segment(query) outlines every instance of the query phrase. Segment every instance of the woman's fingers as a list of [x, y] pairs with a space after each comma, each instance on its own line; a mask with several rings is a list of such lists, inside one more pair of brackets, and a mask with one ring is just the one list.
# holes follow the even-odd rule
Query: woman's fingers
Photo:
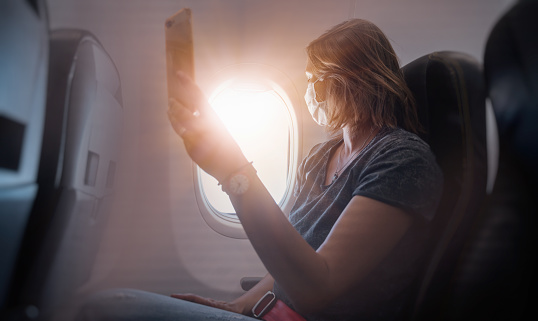
[[193, 294], [171, 294], [171, 297], [187, 301], [212, 307], [224, 310], [226, 310], [239, 313], [240, 312], [235, 311], [231, 305], [226, 302], [222, 301], [218, 301], [213, 299], [203, 297]]
[[178, 81], [178, 88], [176, 88], [177, 100], [194, 113], [201, 113], [205, 112], [208, 108], [207, 100], [202, 92], [198, 86], [193, 81], [188, 75], [180, 71], [179, 70], [176, 74]]
[[[216, 114], [205, 100], [205, 98], [196, 85], [189, 79], [180, 74], [178, 77], [183, 77], [184, 86], [180, 83], [181, 87], [185, 90], [182, 94], [183, 99], [171, 98], [169, 102], [168, 117], [174, 130], [182, 139], [187, 152], [191, 159], [205, 171], [214, 177], [218, 180], [225, 178], [228, 174], [246, 162], [246, 160], [239, 147]], [[202, 108], [192, 108], [192, 106], [205, 106]], [[197, 100], [200, 102], [192, 103]]]
[[197, 295], [191, 294], [171, 294], [171, 297], [191, 302], [208, 306], [216, 307], [213, 301], [213, 300], [208, 299]]
[[199, 165], [203, 165], [214, 160], [215, 146], [224, 135], [218, 132], [218, 123], [212, 121], [210, 117], [200, 115], [192, 112], [181, 103], [174, 99], [170, 99], [168, 114], [170, 122], [175, 132], [182, 138], [188, 153], [195, 162]]
[[184, 137], [188, 131], [196, 131], [200, 126], [199, 112], [193, 112], [188, 108], [183, 105], [183, 104], [172, 98], [169, 102], [168, 116], [172, 126], [176, 132], [179, 136]]
[[171, 294], [171, 297], [179, 299], [196, 303], [200, 304], [209, 305], [209, 300], [203, 297], [193, 294]]

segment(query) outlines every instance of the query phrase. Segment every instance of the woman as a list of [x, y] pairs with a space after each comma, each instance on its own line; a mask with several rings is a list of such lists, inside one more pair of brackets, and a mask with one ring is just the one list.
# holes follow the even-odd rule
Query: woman
[[[295, 193], [297, 199], [288, 220], [258, 178], [254, 168], [218, 120], [198, 87], [182, 74], [177, 74], [181, 85], [181, 98], [170, 102], [169, 117], [173, 128], [181, 138], [191, 158], [205, 171], [216, 178], [228, 194], [250, 241], [269, 273], [258, 285], [233, 302], [222, 302], [191, 295], [171, 295], [179, 300], [166, 302], [173, 319], [178, 320], [189, 310], [191, 320], [204, 320], [223, 313], [230, 319], [238, 319], [238, 315], [220, 312], [224, 310], [251, 316], [251, 308], [269, 291], [299, 314], [309, 320], [391, 320], [401, 318], [406, 300], [420, 265], [428, 230], [428, 222], [434, 214], [440, 195], [442, 183], [441, 173], [428, 146], [414, 134], [420, 129], [412, 97], [403, 79], [395, 53], [385, 35], [373, 24], [364, 20], [354, 19], [337, 25], [309, 44], [306, 70], [308, 89], [305, 98], [313, 119], [337, 137], [315, 146], [300, 165]], [[186, 301], [192, 301], [201, 305], [193, 305]], [[145, 295], [138, 292], [134, 296]]]

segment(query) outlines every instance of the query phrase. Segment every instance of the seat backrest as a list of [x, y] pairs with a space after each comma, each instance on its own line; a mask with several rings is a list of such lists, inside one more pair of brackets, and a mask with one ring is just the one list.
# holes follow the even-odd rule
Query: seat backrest
[[452, 320], [470, 319], [475, 320], [538, 320], [538, 312], [534, 305], [538, 292], [536, 273], [538, 269], [538, 208], [537, 203], [538, 151], [538, 39], [535, 33], [538, 28], [538, 1], [519, 1], [496, 23], [487, 41], [484, 60], [484, 71], [488, 92], [496, 118], [499, 135], [499, 165], [495, 184], [468, 243], [454, 283], [450, 313]]
[[27, 229], [17, 269], [16, 287], [12, 291], [16, 305], [23, 306], [35, 306], [39, 310], [40, 320], [54, 319], [54, 313], [68, 306], [76, 289], [88, 281], [108, 214], [121, 149], [123, 109], [119, 74], [112, 60], [97, 39], [88, 32], [80, 30], [55, 30], [50, 33], [50, 70], [48, 82], [47, 108], [38, 178], [39, 190]]
[[443, 194], [432, 225], [430, 252], [417, 291], [417, 296], [412, 318], [419, 320], [430, 320], [436, 318], [446, 290], [452, 278], [467, 235], [485, 197], [487, 173], [485, 102], [485, 88], [480, 65], [475, 59], [465, 54], [453, 52], [436, 52], [420, 58], [403, 67], [404, 76], [417, 102], [419, 118], [425, 130], [422, 138], [429, 143], [444, 174]]
[[48, 20], [44, 1], [2, 0], [0, 4], [0, 206], [0, 248], [2, 252], [0, 262], [0, 320], [3, 313], [14, 269], [26, 226], [37, 191], [37, 174], [43, 127], [44, 122], [49, 50], [48, 31]]

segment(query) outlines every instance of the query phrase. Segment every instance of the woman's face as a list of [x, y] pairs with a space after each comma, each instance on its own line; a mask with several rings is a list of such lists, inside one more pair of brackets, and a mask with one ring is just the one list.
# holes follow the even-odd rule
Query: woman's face
[[307, 78], [308, 83], [314, 83], [314, 88], [316, 95], [316, 99], [319, 103], [326, 100], [326, 85], [324, 81], [319, 80], [319, 82], [316, 76], [313, 71], [314, 70], [313, 65], [310, 61], [311, 60], [307, 60], [307, 64], [305, 69], [305, 73]]

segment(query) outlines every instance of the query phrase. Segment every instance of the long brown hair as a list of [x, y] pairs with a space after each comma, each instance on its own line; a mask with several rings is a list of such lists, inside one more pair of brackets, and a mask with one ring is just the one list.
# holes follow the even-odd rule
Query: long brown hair
[[327, 113], [328, 119], [328, 128], [333, 134], [348, 124], [352, 132], [358, 132], [364, 125], [372, 125], [378, 128], [385, 126], [394, 127], [398, 126], [415, 133], [422, 131], [418, 119], [414, 100], [410, 91], [405, 82], [399, 66], [399, 61], [389, 41], [382, 31], [371, 22], [361, 19], [353, 19], [341, 23], [335, 26], [309, 44], [306, 49], [308, 57], [313, 67], [312, 73], [325, 82], [328, 107]]

